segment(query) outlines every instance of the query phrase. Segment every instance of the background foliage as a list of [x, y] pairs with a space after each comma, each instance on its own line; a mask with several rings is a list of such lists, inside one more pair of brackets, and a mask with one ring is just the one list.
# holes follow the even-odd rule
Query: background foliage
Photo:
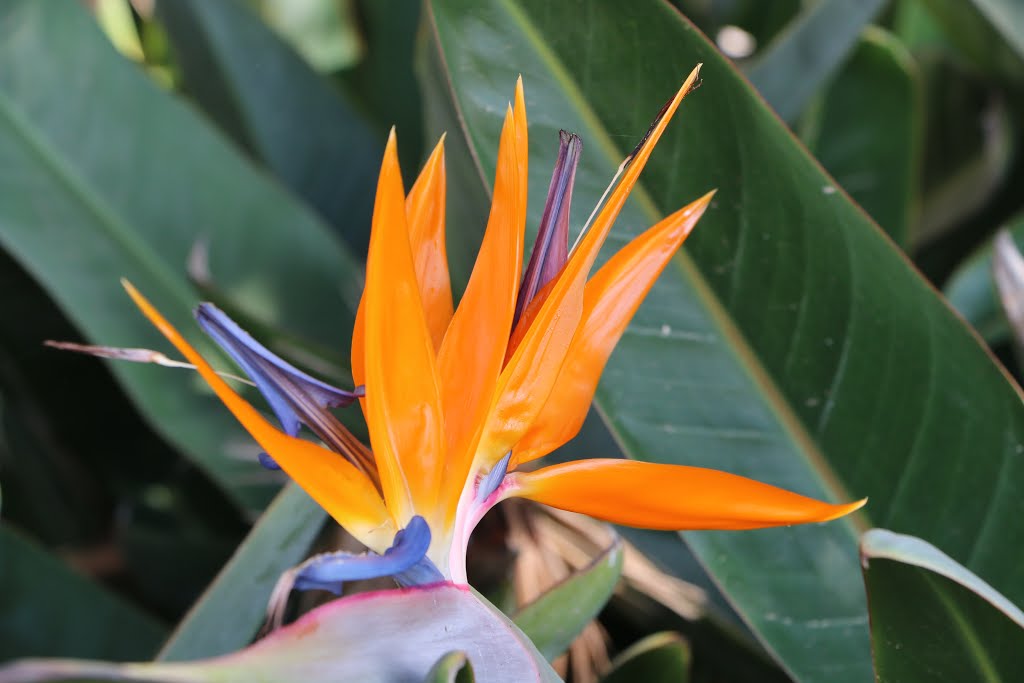
[[[697, 588], [696, 608], [679, 608], [680, 595], [638, 590], [627, 551], [623, 585], [601, 614], [613, 662], [573, 644], [570, 672], [576, 677], [761, 681], [964, 680], [1013, 676], [1004, 643], [1019, 643], [1024, 586], [1024, 420], [1014, 339], [1024, 338], [1002, 312], [1020, 291], [995, 289], [991, 240], [1001, 226], [1024, 244], [1021, 143], [1024, 13], [1014, 0], [643, 0], [631, 3], [522, 0], [214, 0], [10, 1], [0, 4], [0, 326], [0, 517], [0, 657], [55, 655], [120, 659], [187, 659], [235, 650], [254, 638], [277, 574], [337, 536], [310, 500], [255, 464], [255, 447], [188, 372], [100, 362], [43, 348], [43, 339], [164, 348], [121, 293], [117, 277], [128, 276], [185, 331], [196, 300], [213, 299], [278, 352], [332, 381], [348, 383], [348, 337], [361, 285], [374, 179], [387, 129], [396, 124], [407, 182], [436, 137], [447, 131], [449, 252], [456, 288], [465, 284], [484, 226], [502, 111], [518, 74], [524, 77], [530, 121], [530, 240], [536, 227], [561, 127], [584, 138], [572, 224], [580, 227], [618, 165], [695, 62], [704, 62], [701, 87], [686, 99], [609, 241], [609, 250], [711, 187], [719, 190], [700, 227], [651, 293], [609, 364], [584, 431], [567, 452], [713, 466], [827, 499], [871, 498], [862, 515], [826, 525], [741, 533], [621, 533], [655, 568]], [[520, 612], [517, 621], [545, 655], [556, 656], [603, 606], [620, 572], [598, 563]], [[506, 526], [498, 516], [472, 552], [479, 585], [499, 605], [510, 584]], [[471, 674], [455, 655], [437, 664], [437, 681]], [[911, 664], [938, 652], [957, 664], [932, 668]]]

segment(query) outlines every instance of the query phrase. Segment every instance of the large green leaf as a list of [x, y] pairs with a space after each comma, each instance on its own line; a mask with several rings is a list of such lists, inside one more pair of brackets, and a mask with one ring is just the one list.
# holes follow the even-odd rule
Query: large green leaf
[[783, 119], [794, 122], [814, 94], [840, 66], [856, 45], [859, 34], [885, 4], [883, 0], [822, 0], [810, 5], [783, 30], [747, 70], [750, 80], [761, 94]]
[[[118, 285], [118, 276], [127, 276], [191, 337], [194, 329], [189, 312], [198, 296], [185, 277], [186, 258], [197, 240], [207, 240], [211, 271], [219, 287], [252, 317], [345, 351], [359, 289], [359, 268], [316, 218], [253, 168], [188, 108], [152, 84], [138, 69], [118, 56], [78, 3], [19, 0], [0, 4], [0, 151], [4, 172], [0, 176], [0, 241], [40, 282], [87, 338], [102, 343], [165, 348], [159, 336], [133, 309]], [[268, 481], [254, 465], [255, 451], [249, 439], [192, 375], [157, 368], [114, 365], [114, 373], [147, 418], [163, 436], [185, 451], [241, 504], [265, 502]]]
[[815, 156], [843, 188], [901, 245], [906, 245], [915, 219], [919, 201], [917, 184], [920, 172], [922, 130], [924, 122], [919, 74], [912, 57], [895, 37], [881, 29], [871, 27], [866, 30], [846, 63], [826, 89], [809, 119], [804, 139]]
[[[669, 211], [717, 186], [719, 193], [685, 250], [658, 282], [613, 355], [595, 402], [625, 453], [650, 460], [717, 467], [832, 500], [870, 495], [867, 515], [885, 525], [934, 540], [1010, 596], [1024, 595], [1024, 569], [1002, 551], [1024, 539], [1018, 496], [1024, 473], [1017, 446], [1024, 440], [1024, 414], [1019, 397], [978, 342], [865, 214], [849, 201], [737, 73], [689, 23], [665, 2], [547, 4], [538, 0], [436, 0], [427, 7], [435, 55], [426, 60], [446, 69], [423, 80], [426, 88], [447, 87], [459, 119], [449, 122], [449, 140], [462, 137], [475, 155], [478, 187], [458, 186], [453, 198], [485, 199], [495, 162], [499, 126], [517, 74], [523, 73], [531, 116], [531, 203], [528, 226], [535, 230], [555, 153], [559, 126], [581, 133], [586, 147], [576, 181], [577, 205], [572, 224], [578, 228], [617, 167], [694, 64], [704, 62], [702, 87], [689, 96], [608, 241], [613, 249]], [[871, 676], [866, 612], [856, 556], [855, 518], [824, 525], [740, 533], [689, 533], [686, 539], [747, 622], [794, 675], [802, 680], [861, 681]], [[478, 241], [484, 216], [450, 227], [453, 244]]]
[[[343, 92], [316, 73], [239, 0], [208, 2], [201, 0], [171, 0], [157, 3], [158, 17], [163, 21], [184, 74], [186, 88], [210, 116], [241, 145], [336, 227], [358, 253], [366, 253], [377, 169], [382, 151], [383, 134], [373, 129]], [[258, 69], [253, 60], [258, 55]]]
[[974, 574], [930, 544], [914, 537], [875, 528], [863, 536], [861, 549], [871, 620], [872, 640], [877, 679], [881, 683], [945, 682], [984, 681], [991, 683], [1019, 680], [1024, 654], [1024, 612]]
[[689, 646], [677, 633], [663, 632], [651, 635], [636, 643], [616, 657], [608, 674], [601, 679], [602, 683], [629, 683], [633, 681], [644, 681], [650, 683], [687, 683], [690, 678], [691, 655]]
[[278, 578], [284, 571], [302, 560], [322, 526], [326, 513], [296, 484], [286, 486], [266, 511], [211, 585], [176, 628], [159, 653], [161, 660], [186, 660], [225, 654], [249, 644], [265, 618], [266, 607]]
[[146, 658], [152, 655], [164, 634], [164, 627], [152, 617], [79, 574], [10, 527], [0, 526], [0, 633], [0, 661], [19, 656], [59, 656], [122, 659]]

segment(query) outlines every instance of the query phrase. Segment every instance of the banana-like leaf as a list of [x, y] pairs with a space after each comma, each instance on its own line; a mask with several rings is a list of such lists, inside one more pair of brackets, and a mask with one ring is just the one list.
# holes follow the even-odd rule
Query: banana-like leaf
[[239, 0], [208, 2], [201, 0], [165, 0], [157, 3], [157, 13], [168, 33], [183, 72], [187, 90], [219, 126], [337, 229], [357, 253], [366, 254], [377, 169], [383, 150], [383, 133], [374, 129], [357, 110], [351, 98], [315, 71]]
[[[196, 330], [189, 312], [199, 297], [186, 278], [186, 260], [196, 241], [205, 240], [211, 270], [219, 288], [252, 317], [345, 351], [360, 290], [361, 268], [315, 216], [250, 165], [189, 108], [151, 83], [139, 68], [116, 53], [78, 1], [41, 2], [14, 0], [0, 5], [0, 136], [0, 242], [43, 286], [88, 339], [101, 344], [166, 348], [157, 332], [132, 309], [117, 280], [124, 275], [149, 296], [186, 335]], [[240, 504], [257, 507], [266, 502], [273, 482], [257, 467], [255, 446], [196, 378], [185, 372], [115, 363], [111, 369], [142, 412], [160, 434], [183, 450]], [[220, 359], [212, 344], [197, 338], [197, 345]]]
[[1017, 0], [922, 0], [943, 27], [946, 35], [967, 58], [986, 71], [1001, 77], [1018, 86], [1024, 81], [1024, 5]]
[[914, 683], [918, 681], [958, 683], [964, 681], [1014, 681], [1019, 679], [1024, 655], [1024, 612], [977, 576], [932, 545], [918, 538], [894, 533], [883, 529], [873, 529], [864, 535], [861, 545], [862, 563], [871, 616], [872, 641], [877, 679], [881, 683]]
[[248, 648], [228, 656], [199, 661], [119, 664], [73, 660], [23, 660], [0, 668], [0, 683], [25, 683], [72, 678], [168, 683], [279, 683], [292, 680], [307, 683], [336, 683], [340, 681], [387, 683], [423, 681], [440, 658], [453, 650], [463, 651], [479, 680], [497, 683], [551, 682], [560, 680], [529, 640], [503, 615], [464, 586], [441, 584], [427, 587], [366, 593], [336, 600], [313, 611]]
[[0, 661], [19, 656], [66, 656], [123, 659], [150, 657], [165, 634], [164, 627], [154, 618], [81, 575], [11, 528], [0, 525], [0, 619]]
[[883, 0], [823, 0], [809, 6], [782, 31], [747, 70], [748, 77], [761, 94], [784, 120], [792, 122], [798, 117], [814, 94], [840, 66], [856, 45], [859, 34], [885, 4]]
[[[794, 676], [802, 680], [862, 681], [871, 676], [867, 616], [856, 551], [856, 528], [865, 518], [933, 540], [1013, 598], [1024, 596], [1024, 568], [1003, 551], [1024, 541], [1017, 494], [1024, 484], [1024, 409], [1020, 397], [978, 341], [868, 217], [848, 199], [729, 63], [669, 4], [655, 0], [626, 3], [549, 3], [538, 0], [432, 0], [427, 6], [428, 53], [423, 61], [425, 93], [433, 100], [431, 124], [447, 126], [452, 176], [475, 179], [479, 187], [460, 185], [450, 204], [486, 205], [503, 112], [518, 73], [524, 77], [530, 120], [531, 204], [527, 226], [535, 232], [557, 146], [558, 127], [575, 131], [585, 139], [571, 224], [578, 229], [619, 165], [696, 62], [703, 62], [702, 86], [687, 97], [608, 241], [612, 250], [665, 214], [714, 187], [719, 193], [685, 248], [654, 288], [608, 364], [595, 401], [622, 450], [633, 457], [729, 470], [833, 501], [870, 496], [864, 516], [823, 525], [750, 532], [689, 533], [685, 538], [745, 620]], [[457, 258], [479, 241], [485, 214], [449, 226], [450, 258]], [[461, 158], [473, 161], [471, 169], [455, 168]]]
[[920, 202], [918, 183], [921, 167], [921, 134], [924, 124], [920, 75], [912, 56], [892, 34], [875, 27], [867, 27], [847, 61], [807, 116], [803, 138], [816, 157], [836, 180], [898, 244], [905, 246], [915, 223]]

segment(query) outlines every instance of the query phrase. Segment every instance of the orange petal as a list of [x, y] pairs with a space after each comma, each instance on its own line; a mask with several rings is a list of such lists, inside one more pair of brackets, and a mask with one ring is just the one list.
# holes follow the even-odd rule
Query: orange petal
[[535, 299], [541, 301], [538, 308], [528, 307], [507, 348], [514, 350], [503, 371], [476, 452], [479, 467], [491, 466], [507, 453], [522, 436], [546, 403], [565, 359], [571, 341], [582, 316], [584, 288], [587, 276], [605, 239], [651, 153], [679, 104], [692, 87], [699, 71], [699, 65], [691, 73], [675, 96], [665, 107], [630, 160], [622, 177], [560, 275]]
[[405, 199], [397, 156], [397, 144], [393, 130], [387, 144], [378, 183], [367, 263], [367, 279], [364, 294], [366, 412], [372, 447], [379, 471], [384, 498], [398, 526], [404, 527], [415, 513], [423, 514], [430, 523], [435, 512], [444, 460], [444, 427], [434, 346], [428, 329], [417, 280], [406, 220]]
[[287, 435], [274, 427], [256, 410], [236, 393], [162, 315], [128, 281], [123, 281], [124, 287], [145, 316], [193, 365], [219, 398], [257, 442], [282, 468], [297, 483], [347, 530], [373, 550], [381, 552], [390, 546], [395, 530], [381, 497], [367, 477], [340, 455], [307, 441]]
[[669, 216], [634, 239], [610, 259], [586, 284], [582, 318], [558, 377], [543, 409], [516, 445], [511, 466], [546, 455], [576, 435], [586, 416], [597, 384], [608, 358], [643, 299], [664, 268], [701, 217], [714, 193], [711, 192]]
[[618, 459], [595, 459], [569, 462], [527, 473], [516, 472], [511, 475], [511, 486], [507, 495], [527, 498], [554, 507], [581, 513], [613, 523], [644, 528], [667, 530], [735, 530], [829, 521], [853, 512], [866, 504], [866, 499], [836, 506], [750, 479], [715, 470], [694, 467], [649, 463]]
[[446, 473], [452, 510], [465, 481], [472, 459], [472, 448], [489, 405], [502, 365], [513, 316], [521, 272], [525, 219], [526, 190], [522, 183], [517, 148], [518, 133], [515, 117], [510, 107], [506, 113], [500, 141], [491, 210], [485, 235], [466, 290], [447, 330], [438, 355], [449, 447]]
[[409, 193], [406, 203], [410, 243], [414, 257], [416, 274], [419, 285], [428, 327], [435, 349], [439, 349], [445, 333], [453, 314], [453, 305], [446, 251], [445, 222], [446, 194], [444, 140], [442, 136]]

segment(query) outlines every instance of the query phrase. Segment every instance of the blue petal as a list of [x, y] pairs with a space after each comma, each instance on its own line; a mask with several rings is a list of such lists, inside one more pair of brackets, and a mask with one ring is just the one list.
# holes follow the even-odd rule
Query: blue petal
[[323, 554], [310, 559], [299, 568], [294, 581], [294, 588], [299, 590], [320, 589], [339, 594], [345, 581], [394, 576], [404, 585], [439, 582], [443, 577], [434, 565], [425, 555], [430, 546], [431, 534], [428, 524], [421, 516], [414, 516], [407, 527], [396, 534], [394, 544], [381, 555], [370, 553], [359, 555], [341, 552]]
[[204, 303], [197, 308], [196, 317], [202, 329], [231, 356], [253, 381], [270, 405], [286, 433], [296, 437], [302, 424], [306, 425], [328, 446], [345, 457], [374, 482], [379, 481], [372, 455], [328, 409], [348, 405], [364, 393], [361, 386], [350, 392], [334, 387], [308, 375], [281, 359], [257, 342], [226, 315], [212, 304]]
[[519, 290], [513, 324], [513, 330], [522, 313], [540, 290], [562, 270], [568, 258], [569, 216], [574, 179], [582, 148], [581, 138], [564, 130], [559, 133], [560, 146], [540, 224], [529, 262]]
[[276, 471], [281, 469], [280, 465], [267, 453], [262, 451], [258, 453], [258, 460], [261, 466], [262, 466], [266, 469]]
[[476, 496], [476, 500], [480, 502], [484, 501], [498, 488], [505, 477], [512, 453], [511, 449], [484, 477], [479, 483]]
[[358, 392], [349, 392], [329, 385], [299, 370], [274, 354], [260, 344], [225, 314], [212, 304], [203, 303], [196, 309], [196, 318], [201, 328], [223, 349], [229, 354], [255, 383], [268, 402], [281, 423], [283, 430], [294, 436], [298, 433], [300, 423], [308, 423], [303, 414], [303, 404], [311, 403], [322, 409], [344, 406], [352, 403], [358, 396]]

